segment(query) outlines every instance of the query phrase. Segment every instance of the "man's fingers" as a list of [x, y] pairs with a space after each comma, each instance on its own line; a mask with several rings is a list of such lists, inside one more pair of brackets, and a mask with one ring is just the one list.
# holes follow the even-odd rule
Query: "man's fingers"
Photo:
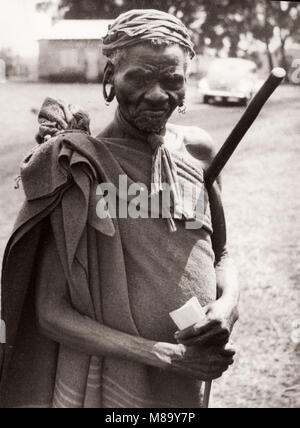
[[[230, 365], [232, 365], [234, 362], [233, 358], [220, 359], [216, 359], [209, 361], [211, 362], [202, 363], [200, 367], [201, 367], [203, 371], [210, 374], [210, 373], [218, 371], [226, 371]], [[199, 369], [199, 362], [193, 361], [189, 361], [189, 367], [195, 370]]]
[[217, 345], [224, 346], [228, 341], [229, 340], [229, 336], [223, 329], [218, 326], [214, 326], [211, 330], [204, 334], [193, 337], [178, 339], [178, 342], [186, 346], [200, 346], [209, 344], [210, 345]]
[[223, 369], [224, 371], [227, 370], [228, 366], [232, 365], [234, 362], [233, 356], [223, 356], [216, 354], [211, 358], [210, 363], [211, 367], [217, 369]]
[[215, 345], [224, 346], [228, 343], [230, 336], [228, 332], [223, 330], [220, 333], [215, 336], [212, 341], [212, 345]]
[[[214, 330], [210, 332], [205, 335], [203, 335], [191, 340], [194, 340], [194, 344], [200, 346], [216, 346], [223, 347], [228, 343], [229, 339], [229, 334], [223, 330], [219, 328], [215, 328]], [[189, 346], [191, 345], [187, 345], [185, 346]]]
[[227, 345], [226, 347], [222, 349], [219, 349], [215, 352], [217, 352], [221, 355], [225, 357], [233, 357], [236, 353], [236, 351], [232, 345]]
[[214, 321], [209, 321], [208, 323], [202, 324], [198, 323], [184, 330], [179, 331], [175, 333], [175, 339], [179, 341], [185, 340], [188, 339], [204, 334], [219, 324], [218, 321], [212, 320]]

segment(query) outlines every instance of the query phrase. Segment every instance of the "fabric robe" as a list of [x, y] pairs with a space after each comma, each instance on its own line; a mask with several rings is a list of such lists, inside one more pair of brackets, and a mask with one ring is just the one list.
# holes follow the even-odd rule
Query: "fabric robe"
[[[185, 230], [185, 221], [177, 220], [178, 231], [171, 235], [165, 219], [100, 219], [95, 212], [100, 197], [95, 190], [99, 183], [113, 183], [117, 189], [120, 175], [128, 176], [128, 186], [139, 181], [150, 187], [152, 151], [146, 142], [136, 140], [114, 123], [96, 139], [79, 132], [67, 132], [38, 147], [24, 162], [21, 175], [26, 198], [4, 256], [2, 276], [2, 316], [7, 326], [7, 340], [0, 384], [0, 407], [48, 407], [52, 408], [117, 407], [201, 407], [201, 382], [139, 363], [101, 356], [91, 356], [68, 349], [63, 343], [58, 344], [40, 334], [37, 324], [35, 302], [36, 288], [42, 280], [41, 254], [47, 254], [57, 262], [57, 275], [63, 275], [67, 283], [71, 304], [79, 313], [119, 331], [157, 341], [174, 342], [175, 327], [168, 314], [196, 295], [203, 306], [216, 298], [216, 284], [211, 236], [212, 232], [208, 196], [200, 214], [203, 227], [197, 230]], [[203, 187], [204, 181], [200, 163], [175, 156], [181, 182], [194, 182]], [[50, 228], [54, 239], [55, 246], [48, 246]]]

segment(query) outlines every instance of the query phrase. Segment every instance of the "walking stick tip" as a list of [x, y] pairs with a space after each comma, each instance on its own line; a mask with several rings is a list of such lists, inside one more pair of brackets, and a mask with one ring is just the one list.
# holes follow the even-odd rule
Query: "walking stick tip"
[[276, 67], [278, 68], [274, 68], [272, 71], [273, 76], [279, 79], [281, 79], [285, 78], [287, 74], [285, 70], [286, 69], [284, 69], [280, 67]]

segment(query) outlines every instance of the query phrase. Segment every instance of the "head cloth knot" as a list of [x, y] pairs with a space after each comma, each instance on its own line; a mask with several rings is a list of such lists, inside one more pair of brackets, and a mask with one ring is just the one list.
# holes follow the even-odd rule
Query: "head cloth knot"
[[163, 12], [156, 10], [149, 9], [145, 10], [132, 10], [119, 16], [109, 28], [108, 33], [103, 40], [103, 54], [109, 58], [115, 50], [132, 46], [155, 39], [177, 44], [187, 49], [190, 53], [191, 57], [195, 57], [195, 53], [191, 37], [185, 25], [176, 17], [168, 13]]

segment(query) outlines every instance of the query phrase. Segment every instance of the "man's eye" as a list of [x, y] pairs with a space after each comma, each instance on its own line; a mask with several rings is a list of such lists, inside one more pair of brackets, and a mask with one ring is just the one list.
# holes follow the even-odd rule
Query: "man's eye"
[[174, 76], [170, 77], [166, 77], [163, 81], [164, 85], [169, 88], [172, 89], [179, 89], [183, 86], [184, 82], [184, 81], [183, 77], [179, 76]]
[[126, 76], [127, 81], [132, 84], [135, 84], [141, 80], [141, 75], [138, 73], [128, 73]]
[[143, 85], [149, 83], [150, 79], [150, 77], [145, 75], [139, 75], [135, 76], [135, 80], [134, 78], [135, 83]]
[[134, 83], [143, 84], [145, 81], [145, 77], [143, 76], [136, 76], [134, 80], [136, 82]]
[[142, 73], [128, 73], [127, 76], [126, 75], [128, 81], [133, 84], [138, 84], [142, 85], [148, 83], [151, 78], [151, 77], [146, 74]]

